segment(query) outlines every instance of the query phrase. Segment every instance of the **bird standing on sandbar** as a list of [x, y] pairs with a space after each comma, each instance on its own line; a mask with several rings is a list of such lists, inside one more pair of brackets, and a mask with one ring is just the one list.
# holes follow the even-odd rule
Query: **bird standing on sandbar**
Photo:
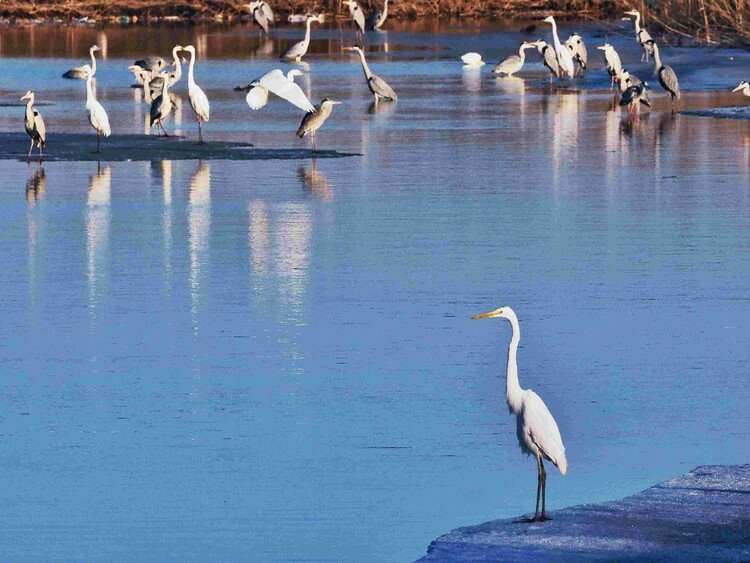
[[86, 90], [87, 94], [86, 101], [86, 108], [90, 124], [95, 130], [97, 134], [97, 146], [95, 154], [100, 153], [100, 138], [102, 134], [106, 137], [111, 136], [111, 131], [107, 113], [95, 97], [92, 86], [92, 78], [93, 74], [89, 65], [84, 65], [87, 74], [86, 83]]
[[25, 129], [31, 139], [29, 151], [27, 158], [29, 161], [35, 142], [39, 149], [39, 160], [41, 163], [42, 157], [42, 151], [46, 143], [46, 128], [42, 117], [39, 113], [33, 106], [36, 94], [32, 91], [28, 91], [20, 100], [28, 100], [26, 106], [24, 123]]
[[188, 71], [188, 92], [191, 105], [196, 115], [199, 131], [199, 138], [198, 145], [204, 144], [202, 137], [202, 121], [208, 122], [210, 118], [210, 109], [209, 102], [205, 93], [196, 83], [194, 79], [194, 68], [196, 55], [194, 46], [188, 45], [182, 49], [190, 53], [190, 59]]

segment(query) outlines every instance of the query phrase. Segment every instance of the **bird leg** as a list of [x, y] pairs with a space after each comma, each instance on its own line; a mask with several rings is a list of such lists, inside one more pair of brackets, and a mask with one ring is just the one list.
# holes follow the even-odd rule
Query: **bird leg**
[[542, 490], [542, 510], [541, 517], [538, 519], [541, 521], [549, 520], [545, 513], [546, 486], [546, 472], [542, 461], [540, 457], [541, 478]]
[[97, 130], [97, 147], [95, 153], [96, 154], [98, 154], [100, 151], [100, 131]]
[[27, 157], [27, 161], [30, 160], [32, 149], [33, 149], [34, 141], [33, 137], [32, 137], [29, 151]]
[[540, 494], [542, 487], [542, 475], [544, 470], [543, 467], [541, 457], [537, 456], [538, 472], [538, 480], [536, 500], [535, 511], [534, 517], [532, 518], [532, 522], [538, 521], [539, 507]]
[[198, 143], [199, 145], [203, 145], [204, 143], [202, 139], [201, 116], [197, 115], [197, 118], [199, 130], [199, 139]]
[[160, 128], [161, 126], [161, 130], [162, 130], [165, 137], [169, 137], [169, 135], [164, 128], [162, 123], [160, 119], [159, 124]]
[[311, 135], [311, 140], [313, 151], [314, 152], [318, 151], [317, 150], [316, 148], [315, 137], [315, 133], [314, 131]]
[[43, 147], [42, 143], [39, 143], [39, 161], [41, 164], [43, 156], [42, 149], [43, 151]]

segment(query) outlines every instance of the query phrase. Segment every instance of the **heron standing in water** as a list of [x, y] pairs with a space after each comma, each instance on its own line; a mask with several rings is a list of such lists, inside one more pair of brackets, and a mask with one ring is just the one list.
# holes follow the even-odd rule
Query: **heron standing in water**
[[507, 76], [511, 76], [515, 73], [521, 70], [525, 61], [525, 50], [534, 47], [534, 45], [527, 42], [521, 44], [518, 55], [511, 55], [493, 67], [492, 73]]
[[615, 81], [619, 81], [622, 70], [621, 58], [612, 45], [606, 43], [602, 46], [596, 48], [604, 51], [605, 63], [607, 71], [611, 78], [611, 86], [610, 90], [613, 90]]
[[365, 58], [364, 52], [360, 46], [356, 45], [351, 47], [345, 47], [344, 50], [355, 52], [359, 55], [362, 66], [366, 79], [368, 87], [375, 97], [376, 105], [380, 97], [387, 100], [397, 100], [397, 95], [389, 85], [381, 78], [371, 72]]
[[553, 47], [543, 40], [538, 40], [529, 44], [535, 46], [542, 59], [543, 64], [549, 71], [549, 82], [552, 83], [553, 77], [560, 79], [560, 71], [558, 62]]
[[317, 130], [323, 125], [330, 115], [334, 106], [342, 102], [326, 98], [319, 104], [315, 108], [313, 112], [308, 112], [303, 118], [297, 132], [298, 137], [302, 138], [309, 133], [313, 151], [316, 151], [315, 135]]
[[[517, 362], [517, 350], [520, 339], [520, 329], [516, 313], [509, 307], [503, 307], [488, 313], [473, 316], [472, 319], [503, 318], [510, 322], [512, 329], [512, 336], [509, 348], [506, 372], [506, 398], [510, 412], [517, 417], [517, 435], [522, 452], [534, 456], [537, 462], [538, 480], [535, 515], [531, 521], [543, 521], [548, 519], [545, 513], [546, 477], [543, 461], [548, 460], [558, 467], [561, 473], [565, 475], [568, 467], [563, 442], [556, 422], [542, 399], [531, 389], [522, 389], [519, 384]], [[541, 516], [539, 514], [540, 491], [542, 502]]]
[[251, 13], [254, 21], [265, 33], [267, 36], [269, 33], [269, 23], [273, 24], [275, 20], [275, 16], [269, 5], [264, 1], [254, 1], [247, 6]]
[[639, 103], [649, 107], [651, 106], [650, 100], [648, 96], [647, 88], [644, 83], [637, 83], [626, 88], [621, 97], [619, 103], [620, 106], [628, 106], [630, 119], [634, 117], [639, 106]]
[[309, 47], [311, 32], [311, 26], [312, 22], [319, 22], [320, 20], [318, 16], [314, 15], [309, 15], [306, 20], [306, 29], [305, 36], [303, 40], [294, 44], [281, 55], [281, 59], [300, 61], [302, 57], [306, 54]]
[[35, 143], [37, 144], [39, 151], [39, 161], [41, 162], [43, 149], [46, 143], [46, 128], [41, 115], [33, 106], [36, 94], [32, 91], [28, 91], [20, 100], [28, 100], [25, 112], [24, 126], [27, 133], [31, 139], [29, 151], [27, 157], [27, 161], [29, 160]]
[[352, 17], [356, 27], [359, 34], [364, 33], [365, 29], [365, 17], [363, 12], [356, 0], [346, 0], [345, 4], [348, 6], [350, 14]]
[[672, 109], [674, 112], [674, 104], [676, 99], [680, 99], [681, 96], [678, 81], [675, 73], [671, 67], [662, 64], [660, 57], [659, 48], [655, 41], [651, 40], [651, 44], [654, 60], [656, 73], [657, 73], [659, 82], [665, 91], [670, 95]]
[[587, 66], [587, 49], [581, 37], [578, 33], [573, 33], [563, 44], [570, 50], [574, 60], [578, 65], [575, 71], [575, 74], [583, 74], [583, 72]]

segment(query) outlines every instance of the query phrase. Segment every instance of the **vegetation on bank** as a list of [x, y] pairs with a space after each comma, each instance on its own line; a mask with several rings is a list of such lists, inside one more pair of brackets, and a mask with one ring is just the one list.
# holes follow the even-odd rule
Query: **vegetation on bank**
[[[657, 4], [636, 0], [479, 0], [396, 0], [389, 4], [389, 18], [414, 18], [428, 16], [474, 17], [535, 17], [542, 13], [581, 19], [604, 19], [621, 17], [624, 10], [636, 8], [641, 11], [649, 29], [691, 38], [709, 44], [724, 43], [750, 40], [750, 27], [745, 25], [750, 18], [750, 2], [746, 0], [662, 0]], [[233, 21], [247, 15], [247, 1], [239, 0], [5, 0], [0, 7], [0, 15], [7, 19], [59, 19], [65, 22], [75, 18], [88, 17], [102, 21], [140, 23], [156, 20], [179, 21]], [[348, 17], [348, 10], [341, 0], [271, 0], [272, 7], [281, 17], [309, 12], [326, 14], [330, 17]], [[359, 0], [366, 12], [382, 9], [382, 0]]]

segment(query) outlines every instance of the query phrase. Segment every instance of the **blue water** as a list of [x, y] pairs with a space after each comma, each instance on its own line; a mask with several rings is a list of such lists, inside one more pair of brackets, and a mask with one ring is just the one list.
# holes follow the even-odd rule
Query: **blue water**
[[[337, 160], [122, 162], [101, 164], [0, 162], [0, 294], [2, 298], [0, 413], [0, 554], [4, 560], [285, 560], [406, 561], [420, 557], [431, 540], [454, 527], [531, 512], [536, 488], [535, 462], [521, 455], [504, 399], [504, 363], [511, 329], [503, 321], [469, 321], [469, 316], [509, 304], [521, 320], [520, 381], [543, 397], [559, 424], [571, 464], [567, 477], [550, 470], [548, 507], [618, 498], [702, 464], [748, 462], [750, 336], [750, 132], [746, 123], [669, 114], [664, 97], [631, 128], [610, 105], [607, 77], [599, 67], [579, 87], [550, 92], [538, 64], [524, 80], [494, 81], [488, 71], [466, 73], [437, 47], [418, 56], [374, 57], [373, 70], [387, 78], [401, 98], [372, 114], [360, 69], [348, 55], [313, 55], [303, 84], [314, 96], [344, 99], [318, 136], [318, 146], [363, 154]], [[278, 65], [272, 58], [248, 62], [217, 57], [195, 71], [213, 103], [205, 137], [249, 140], [263, 147], [305, 147], [293, 134], [301, 116], [279, 99], [255, 114], [229, 88]], [[83, 83], [56, 79], [79, 59], [44, 59], [35, 78], [23, 74], [29, 58], [0, 59], [7, 76], [1, 101], [12, 102], [34, 86], [49, 131], [90, 132], [83, 109]], [[116, 133], [142, 133], [146, 108], [129, 89], [125, 58], [104, 61], [97, 87]], [[686, 108], [743, 102], [714, 90], [739, 83], [743, 55], [734, 51], [737, 80], [696, 69], [686, 79]], [[1, 131], [20, 131], [22, 107], [0, 107]], [[190, 108], [166, 128], [195, 136]], [[406, 45], [415, 38], [407, 33], [393, 41]]]

